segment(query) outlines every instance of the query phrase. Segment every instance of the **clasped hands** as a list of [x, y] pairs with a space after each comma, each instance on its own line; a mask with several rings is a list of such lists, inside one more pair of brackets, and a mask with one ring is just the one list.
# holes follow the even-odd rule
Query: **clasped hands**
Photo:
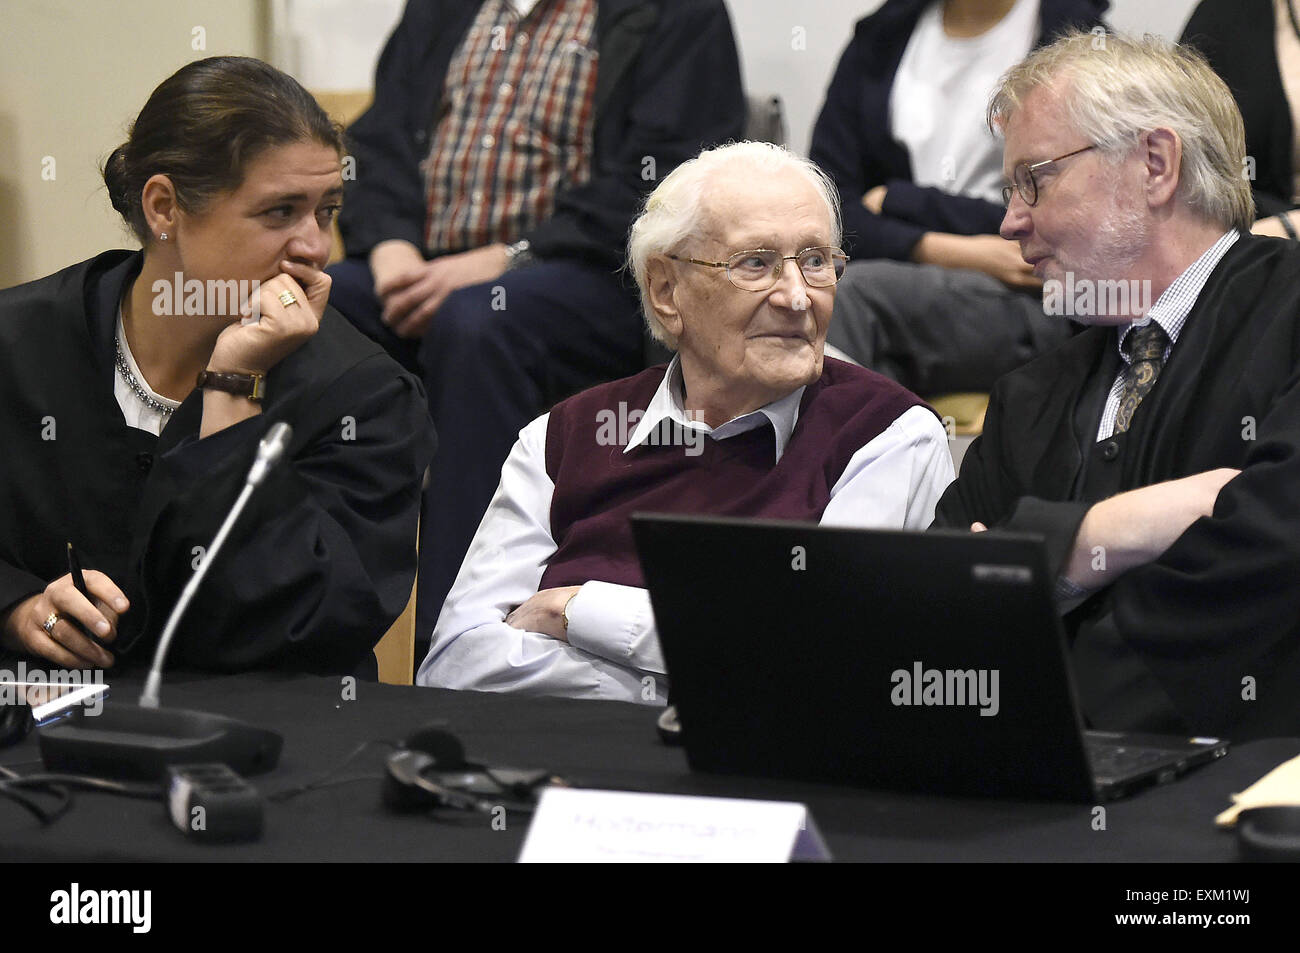
[[[1033, 272], [1032, 267], [1024, 261], [1018, 244], [993, 234], [966, 235], [935, 231], [929, 231], [922, 235], [912, 250], [912, 261], [921, 264], [931, 264], [951, 268], [981, 271], [1000, 281], [1009, 288], [1027, 290], [1041, 289], [1043, 283]], [[883, 214], [883, 206], [887, 193], [887, 185], [878, 185], [867, 191], [862, 198], [862, 205], [875, 215]]]
[[427, 261], [416, 246], [404, 240], [390, 240], [381, 243], [372, 250], [369, 261], [374, 283], [374, 291], [382, 306], [381, 320], [401, 338], [417, 338], [424, 335], [433, 316], [453, 291], [471, 285], [493, 280], [505, 272], [508, 262], [506, 245], [498, 243], [455, 254], [446, 255]]

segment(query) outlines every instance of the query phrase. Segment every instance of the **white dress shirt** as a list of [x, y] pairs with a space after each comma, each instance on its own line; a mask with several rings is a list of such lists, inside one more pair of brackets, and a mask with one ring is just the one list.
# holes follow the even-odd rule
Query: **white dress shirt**
[[1213, 270], [1241, 234], [1232, 228], [1222, 236], [1168, 286], [1159, 298], [1142, 317], [1123, 328], [1117, 336], [1117, 345], [1124, 364], [1113, 383], [1103, 410], [1096, 440], [1100, 442], [1113, 436], [1115, 423], [1127, 376], [1126, 371], [1133, 361], [1124, 349], [1125, 340], [1132, 329], [1154, 321], [1164, 329], [1169, 340], [1162, 361], [1167, 360], [1199, 295]]
[[[417, 673], [418, 685], [621, 700], [663, 705], [666, 692], [665, 669], [647, 589], [587, 581], [568, 605], [568, 642], [505, 624], [506, 615], [537, 592], [541, 577], [557, 548], [549, 521], [554, 486], [544, 467], [549, 413], [525, 426], [504, 465], [500, 485], [480, 525], [436, 624], [429, 653]], [[955, 476], [946, 433], [931, 410], [915, 405], [854, 454], [832, 491], [820, 522], [834, 525], [924, 530], [930, 524], [939, 498]], [[665, 418], [708, 439], [723, 440], [772, 421], [778, 462], [796, 426], [803, 389], [712, 429], [683, 409], [680, 364], [675, 357], [640, 421], [631, 430], [624, 453], [646, 441]]]

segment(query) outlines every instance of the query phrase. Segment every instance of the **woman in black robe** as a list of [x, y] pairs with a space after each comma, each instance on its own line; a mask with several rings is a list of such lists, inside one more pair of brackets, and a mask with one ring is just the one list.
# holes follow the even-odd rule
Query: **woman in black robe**
[[[40, 280], [0, 292], [0, 442], [6, 458], [0, 473], [0, 641], [10, 652], [68, 668], [106, 667], [144, 656], [243, 486], [259, 441], [277, 420], [294, 427], [286, 459], [260, 486], [220, 552], [177, 634], [172, 658], [190, 666], [227, 671], [268, 666], [344, 672], [355, 670], [407, 601], [412, 585], [421, 476], [433, 453], [434, 439], [419, 383], [327, 306], [330, 280], [323, 272], [342, 191], [341, 131], [294, 79], [255, 59], [218, 56], [189, 64], [159, 85], [103, 171], [110, 198], [144, 248], [139, 252], [110, 251]], [[82, 556], [87, 595], [77, 591], [67, 562], [70, 543]]]

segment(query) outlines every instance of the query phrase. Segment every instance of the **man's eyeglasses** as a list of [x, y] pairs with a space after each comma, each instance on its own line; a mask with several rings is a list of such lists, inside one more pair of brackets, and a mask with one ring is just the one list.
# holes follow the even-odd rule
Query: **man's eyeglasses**
[[812, 287], [827, 287], [836, 284], [843, 272], [849, 257], [840, 248], [832, 246], [809, 247], [793, 255], [784, 256], [775, 250], [761, 249], [741, 251], [720, 262], [668, 255], [670, 259], [715, 268], [725, 268], [728, 279], [736, 288], [756, 292], [768, 290], [776, 284], [785, 261], [794, 260], [806, 283]]
[[1027, 163], [1019, 163], [1013, 171], [1013, 186], [1005, 186], [1002, 190], [1004, 205], [1009, 206], [1013, 192], [1018, 192], [1026, 204], [1031, 207], [1035, 206], [1038, 200], [1038, 186], [1034, 173], [1040, 169], [1095, 148], [1095, 145], [1090, 145], [1057, 157], [1031, 164]]

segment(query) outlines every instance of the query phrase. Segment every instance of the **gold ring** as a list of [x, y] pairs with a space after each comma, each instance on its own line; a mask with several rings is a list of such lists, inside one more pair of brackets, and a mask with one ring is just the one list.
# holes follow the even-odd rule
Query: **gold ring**
[[280, 301], [285, 307], [298, 303], [298, 299], [296, 297], [291, 291], [286, 290], [277, 295]]
[[56, 611], [52, 611], [42, 625], [47, 634], [52, 634], [52, 629], [59, 619], [59, 617]]

